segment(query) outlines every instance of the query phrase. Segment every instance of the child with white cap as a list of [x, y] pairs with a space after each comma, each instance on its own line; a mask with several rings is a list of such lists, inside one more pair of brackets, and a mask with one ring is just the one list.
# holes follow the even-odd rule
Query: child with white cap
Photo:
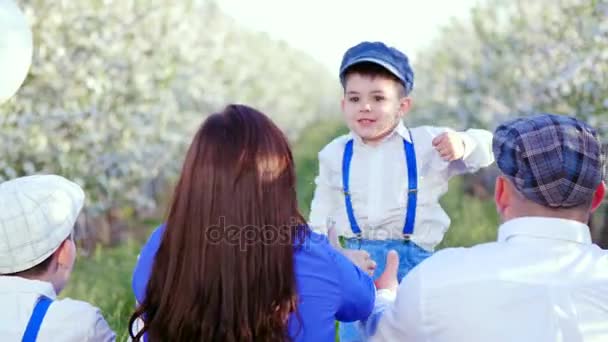
[[15, 179], [0, 184], [0, 258], [0, 334], [2, 341], [115, 341], [115, 335], [103, 317], [99, 309], [85, 302], [69, 299], [56, 299], [57, 295], [67, 284], [72, 271], [76, 255], [75, 243], [72, 238], [73, 227], [84, 203], [84, 192], [78, 185], [62, 177], [54, 175], [34, 175]]

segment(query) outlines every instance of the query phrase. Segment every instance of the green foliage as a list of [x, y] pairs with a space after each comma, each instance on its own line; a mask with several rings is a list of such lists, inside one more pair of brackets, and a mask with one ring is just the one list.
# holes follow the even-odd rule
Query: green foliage
[[127, 327], [129, 318], [135, 307], [135, 302], [131, 287], [131, 274], [141, 246], [141, 241], [129, 240], [122, 245], [114, 248], [97, 248], [90, 256], [80, 256], [76, 262], [75, 269], [66, 289], [61, 293], [61, 297], [68, 297], [86, 301], [100, 308], [104, 316], [117, 335], [119, 341], [126, 341], [128, 336]]
[[476, 244], [496, 240], [497, 236], [498, 218], [493, 200], [482, 200], [463, 193], [462, 186], [462, 178], [456, 177], [450, 181], [448, 193], [440, 200], [442, 206], [451, 218], [451, 223], [450, 227], [438, 249], [449, 247], [469, 247]]
[[565, 0], [557, 2], [548, 0], [530, 1], [517, 1], [491, 0], [477, 6], [471, 13], [471, 22], [456, 21], [446, 27], [431, 48], [421, 53], [416, 59], [415, 71], [418, 78], [414, 98], [418, 104], [412, 114], [413, 118], [426, 122], [436, 122], [458, 128], [474, 126], [493, 128], [496, 124], [514, 116], [540, 111], [576, 115], [605, 130], [608, 84], [605, 80], [608, 73], [608, 59], [605, 52], [608, 47], [608, 1]]
[[342, 121], [336, 120], [333, 121], [327, 120], [314, 123], [305, 129], [306, 134], [302, 135], [293, 146], [294, 159], [296, 164], [298, 201], [302, 214], [307, 218], [309, 214], [310, 204], [314, 190], [314, 181], [318, 171], [318, 160], [317, 156], [319, 151], [334, 138], [339, 136], [348, 132], [348, 130]]

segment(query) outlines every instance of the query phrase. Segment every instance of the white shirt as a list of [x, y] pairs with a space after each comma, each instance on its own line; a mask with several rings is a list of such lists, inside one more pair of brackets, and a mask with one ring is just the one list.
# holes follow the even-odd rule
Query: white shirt
[[29, 321], [35, 305], [40, 295], [44, 295], [53, 300], [41, 324], [37, 340], [39, 342], [50, 341], [62, 342], [72, 341], [76, 342], [89, 341], [115, 341], [115, 335], [101, 314], [100, 310], [85, 302], [69, 299], [58, 300], [52, 284], [41, 281], [12, 276], [0, 276], [0, 341], [6, 342], [21, 341], [26, 327]]
[[497, 342], [608, 342], [608, 252], [591, 243], [589, 227], [579, 222], [554, 218], [528, 217], [511, 220], [500, 227], [498, 241], [469, 248], [453, 248], [439, 251], [412, 270], [401, 282], [394, 303], [384, 290], [381, 298], [376, 301], [375, 313], [367, 323], [370, 330], [372, 322], [378, 322], [376, 333], [372, 341]]
[[[342, 183], [342, 160], [346, 143], [353, 138], [353, 155], [350, 168], [350, 190], [354, 214], [364, 236], [369, 239], [402, 239], [408, 199], [408, 176], [403, 139], [410, 141], [408, 130], [401, 121], [396, 129], [377, 146], [365, 145], [357, 135], [352, 133], [336, 138], [319, 152], [319, 174], [315, 180], [316, 188], [312, 202], [309, 223], [312, 229], [326, 235], [328, 222], [334, 221], [338, 235], [354, 237], [346, 212]], [[441, 241], [450, 223], [450, 219], [439, 204], [440, 197], [448, 191], [448, 179], [455, 175], [475, 171], [492, 163], [494, 159], [491, 147], [492, 134], [485, 130], [472, 129], [459, 133], [465, 143], [465, 151], [463, 159], [448, 163], [443, 160], [432, 145], [432, 141], [436, 136], [451, 130], [446, 128], [423, 126], [411, 129], [417, 165], [418, 184], [416, 216], [412, 241], [427, 250], [432, 251]]]

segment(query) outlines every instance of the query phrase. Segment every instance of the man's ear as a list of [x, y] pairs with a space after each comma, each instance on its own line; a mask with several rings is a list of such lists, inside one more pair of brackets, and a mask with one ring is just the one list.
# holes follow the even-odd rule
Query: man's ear
[[513, 195], [513, 191], [510, 184], [506, 177], [500, 175], [496, 178], [494, 198], [496, 206], [498, 213], [502, 214], [509, 205], [512, 200]]
[[602, 181], [598, 186], [595, 191], [593, 195], [592, 203], [591, 208], [591, 212], [593, 212], [599, 207], [603, 200], [606, 190], [606, 186], [604, 182]]

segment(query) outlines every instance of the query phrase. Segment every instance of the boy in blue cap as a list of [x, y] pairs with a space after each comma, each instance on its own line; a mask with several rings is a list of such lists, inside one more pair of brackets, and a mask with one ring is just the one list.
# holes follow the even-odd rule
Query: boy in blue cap
[[[447, 192], [448, 180], [455, 175], [474, 172], [493, 163], [492, 134], [486, 130], [470, 129], [464, 132], [457, 132], [448, 128], [425, 126], [409, 128], [401, 121], [413, 103], [410, 97], [414, 82], [414, 75], [406, 55], [396, 49], [379, 42], [363, 42], [345, 51], [338, 74], [345, 93], [341, 103], [344, 118], [351, 133], [336, 138], [319, 152], [319, 174], [315, 181], [316, 187], [311, 206], [310, 225], [317, 232], [329, 232], [333, 226], [338, 235], [343, 236], [346, 250], [360, 267], [364, 267], [369, 273], [377, 275], [382, 273], [388, 250], [393, 249], [398, 252], [400, 261], [398, 275], [399, 281], [411, 269], [430, 255], [442, 239], [451, 221], [439, 203], [440, 197]], [[360, 341], [354, 324], [345, 324], [340, 329], [341, 341]], [[369, 257], [379, 263], [377, 269], [366, 260], [356, 261], [363, 254], [363, 259]], [[347, 250], [361, 250], [352, 253]]]

